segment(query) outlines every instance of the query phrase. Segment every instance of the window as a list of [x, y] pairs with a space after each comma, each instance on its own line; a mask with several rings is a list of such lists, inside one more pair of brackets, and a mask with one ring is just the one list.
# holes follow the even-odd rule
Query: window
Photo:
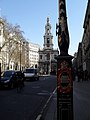
[[54, 55], [54, 60], [57, 56], [58, 55]]
[[42, 59], [42, 55], [40, 55], [40, 59]]
[[51, 39], [47, 38], [47, 47], [51, 46], [50, 45], [50, 40]]
[[49, 34], [49, 29], [47, 29], [47, 33]]
[[0, 37], [1, 35], [1, 29], [0, 31]]
[[50, 54], [48, 52], [47, 56], [47, 60], [50, 60]]
[[50, 42], [49, 38], [47, 38], [47, 44], [51, 43]]

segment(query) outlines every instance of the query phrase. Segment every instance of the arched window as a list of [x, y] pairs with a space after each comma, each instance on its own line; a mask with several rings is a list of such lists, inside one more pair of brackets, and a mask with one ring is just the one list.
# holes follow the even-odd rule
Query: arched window
[[47, 38], [47, 47], [51, 46], [50, 45], [50, 40], [51, 39]]

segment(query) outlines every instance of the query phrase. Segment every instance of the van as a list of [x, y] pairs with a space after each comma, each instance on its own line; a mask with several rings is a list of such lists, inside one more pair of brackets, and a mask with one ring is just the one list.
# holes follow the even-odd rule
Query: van
[[24, 74], [25, 80], [39, 80], [38, 70], [35, 68], [27, 68], [26, 70], [25, 68]]

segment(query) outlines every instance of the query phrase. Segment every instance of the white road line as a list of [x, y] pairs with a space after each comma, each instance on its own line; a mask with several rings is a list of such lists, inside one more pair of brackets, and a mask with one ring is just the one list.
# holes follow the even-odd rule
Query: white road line
[[52, 97], [55, 93], [57, 89], [57, 86], [47, 101], [43, 108], [41, 112], [37, 117], [36, 120], [40, 120], [42, 116], [42, 114], [47, 106], [47, 105]]
[[36, 118], [36, 120], [40, 120], [42, 116], [41, 114], [37, 116], [39, 117]]

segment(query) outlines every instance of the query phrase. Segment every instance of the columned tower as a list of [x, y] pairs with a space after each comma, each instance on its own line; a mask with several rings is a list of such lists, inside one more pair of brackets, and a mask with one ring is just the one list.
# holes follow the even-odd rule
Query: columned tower
[[51, 25], [49, 19], [49, 17], [47, 17], [47, 22], [45, 26], [45, 30], [44, 41], [44, 45], [43, 43], [44, 49], [53, 49], [53, 40], [52, 42], [53, 36], [51, 32]]
[[44, 41], [43, 48], [42, 50], [39, 50], [39, 70], [40, 74], [56, 74], [56, 66], [57, 66], [55, 57], [58, 56], [58, 49], [53, 49], [53, 36], [51, 32], [51, 27], [52, 29], [49, 19], [49, 17], [47, 17], [47, 20], [45, 26], [45, 33], [43, 37], [44, 37]]

